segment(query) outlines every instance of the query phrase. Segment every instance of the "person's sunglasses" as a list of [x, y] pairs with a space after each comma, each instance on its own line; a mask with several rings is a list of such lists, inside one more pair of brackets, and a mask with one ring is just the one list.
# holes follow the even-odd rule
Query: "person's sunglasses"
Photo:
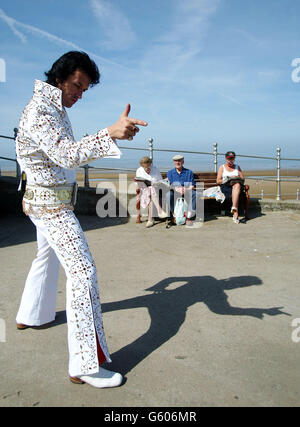
[[233, 156], [227, 156], [226, 159], [230, 160], [234, 160], [236, 158]]

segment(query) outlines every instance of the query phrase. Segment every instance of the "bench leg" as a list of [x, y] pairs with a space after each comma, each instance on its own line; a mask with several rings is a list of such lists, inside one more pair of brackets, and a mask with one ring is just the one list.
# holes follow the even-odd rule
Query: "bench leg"
[[137, 189], [136, 192], [136, 204], [137, 216], [136, 223], [141, 223], [140, 205], [140, 189]]
[[245, 202], [245, 219], [248, 220], [249, 218], [249, 205], [250, 199], [248, 191], [248, 188], [245, 192], [246, 199]]

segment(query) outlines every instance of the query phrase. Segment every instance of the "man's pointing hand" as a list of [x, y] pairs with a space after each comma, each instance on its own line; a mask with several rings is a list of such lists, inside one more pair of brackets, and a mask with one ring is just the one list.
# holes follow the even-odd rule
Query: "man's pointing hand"
[[117, 122], [113, 125], [107, 128], [111, 138], [114, 139], [118, 139], [122, 140], [127, 139], [132, 140], [138, 131], [139, 133], [139, 128], [135, 125], [146, 126], [149, 124], [142, 120], [132, 118], [128, 117], [130, 110], [130, 104], [127, 104], [125, 109], [120, 116]]

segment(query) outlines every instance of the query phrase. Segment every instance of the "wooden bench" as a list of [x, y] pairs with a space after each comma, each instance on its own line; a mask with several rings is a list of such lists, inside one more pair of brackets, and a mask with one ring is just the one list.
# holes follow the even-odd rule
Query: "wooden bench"
[[[217, 176], [217, 172], [194, 172], [194, 177], [195, 183], [200, 182], [204, 182], [204, 190], [220, 185], [216, 183]], [[250, 199], [249, 194], [249, 186], [245, 185], [242, 190], [240, 195], [239, 206], [242, 206], [245, 219], [249, 219], [248, 215], [249, 203]], [[140, 202], [139, 198], [140, 190], [138, 187], [136, 191], [137, 195], [136, 207], [137, 211], [137, 218], [136, 222], [141, 224]], [[161, 172], [162, 177], [163, 179], [167, 178], [167, 172]], [[204, 198], [207, 199], [214, 199], [212, 198]]]

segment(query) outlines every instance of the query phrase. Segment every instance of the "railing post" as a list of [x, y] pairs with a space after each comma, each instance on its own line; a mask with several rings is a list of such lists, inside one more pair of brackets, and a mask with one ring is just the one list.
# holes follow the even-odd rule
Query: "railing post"
[[216, 174], [217, 170], [217, 156], [218, 154], [217, 149], [217, 145], [219, 144], [215, 143], [214, 144], [214, 152], [213, 150], [214, 156], [214, 171]]
[[277, 148], [277, 182], [277, 191], [276, 200], [281, 200], [281, 188], [280, 171], [280, 155], [281, 149], [279, 148]]
[[[83, 166], [84, 170], [84, 188], [89, 188], [89, 165], [87, 164]], [[87, 137], [88, 135], [88, 133], [86, 133], [82, 136]]]
[[149, 138], [149, 156], [153, 163], [153, 138]]
[[[18, 181], [20, 180], [21, 176], [21, 172], [20, 167], [17, 161], [16, 164], [16, 177]], [[16, 141], [17, 134], [18, 130], [18, 128], [14, 128], [14, 140]]]

